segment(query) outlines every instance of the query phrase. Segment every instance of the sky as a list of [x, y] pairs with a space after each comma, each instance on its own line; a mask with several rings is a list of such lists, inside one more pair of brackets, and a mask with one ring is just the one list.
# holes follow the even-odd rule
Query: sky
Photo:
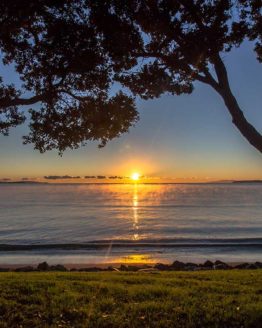
[[[246, 141], [232, 123], [230, 116], [220, 97], [210, 87], [196, 82], [194, 92], [190, 95], [175, 96], [164, 95], [160, 98], [148, 101], [137, 100], [140, 116], [140, 120], [136, 126], [131, 128], [129, 133], [108, 143], [106, 147], [99, 149], [97, 142], [91, 142], [77, 150], [66, 150], [61, 158], [56, 151], [47, 152], [42, 154], [33, 149], [33, 145], [23, 145], [21, 136], [27, 133], [26, 124], [11, 130], [8, 137], [0, 135], [0, 179], [8, 178], [13, 179], [27, 178], [32, 179], [41, 179], [45, 176], [56, 175], [84, 176], [89, 175], [111, 175], [130, 176], [133, 172], [137, 172], [151, 180], [191, 182], [225, 180], [262, 179], [262, 155]], [[251, 43], [246, 43], [222, 57], [227, 67], [232, 90], [247, 118], [262, 134], [262, 74], [261, 66], [256, 59]], [[6, 67], [3, 74], [6, 81], [16, 83], [18, 77]]]

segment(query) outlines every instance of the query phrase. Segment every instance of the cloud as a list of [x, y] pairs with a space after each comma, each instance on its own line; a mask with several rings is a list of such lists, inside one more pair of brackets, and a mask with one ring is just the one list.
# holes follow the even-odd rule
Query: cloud
[[93, 179], [97, 177], [95, 176], [86, 176], [83, 178], [88, 179]]
[[51, 180], [66, 179], [79, 179], [82, 177], [78, 176], [71, 176], [67, 175], [61, 176], [57, 176], [53, 175], [55, 176], [44, 176], [44, 179]]
[[4, 178], [0, 179], [2, 181], [11, 181], [11, 179], [9, 178]]
[[28, 181], [28, 180], [32, 181], [36, 180], [36, 178], [32, 178], [24, 177], [20, 179], [23, 181]]
[[97, 179], [106, 179], [106, 176], [100, 175], [96, 176]]

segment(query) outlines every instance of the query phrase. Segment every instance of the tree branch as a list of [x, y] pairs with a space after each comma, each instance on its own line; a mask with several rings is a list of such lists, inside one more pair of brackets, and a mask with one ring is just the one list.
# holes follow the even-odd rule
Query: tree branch
[[34, 104], [43, 100], [46, 95], [47, 94], [39, 94], [41, 95], [37, 95], [30, 98], [16, 98], [12, 99], [4, 98], [0, 99], [0, 107], [6, 107], [17, 106], [30, 105]]
[[226, 68], [219, 54], [213, 58], [214, 64], [219, 83], [219, 90], [215, 90], [221, 95], [228, 110], [231, 115], [233, 123], [247, 140], [253, 146], [262, 153], [262, 136], [246, 119], [243, 112], [240, 108], [238, 104], [236, 99], [232, 93], [230, 87], [227, 73]]
[[61, 89], [57, 91], [63, 93], [67, 94], [76, 100], [81, 101], [87, 97], [83, 96], [85, 97], [78, 96], [69, 91], [65, 89]]

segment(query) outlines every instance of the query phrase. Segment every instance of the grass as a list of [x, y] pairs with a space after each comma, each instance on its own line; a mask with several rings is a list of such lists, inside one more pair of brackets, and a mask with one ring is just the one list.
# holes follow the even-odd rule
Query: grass
[[107, 327], [161, 327], [165, 328], [172, 327], [261, 327], [262, 317], [262, 270], [232, 270], [230, 271], [175, 272], [147, 273], [108, 272], [86, 273], [60, 273], [56, 272], [4, 273], [0, 273], [0, 327]]

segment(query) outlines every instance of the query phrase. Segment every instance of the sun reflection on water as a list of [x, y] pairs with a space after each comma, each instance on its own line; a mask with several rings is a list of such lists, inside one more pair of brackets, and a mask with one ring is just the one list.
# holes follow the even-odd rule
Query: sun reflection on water
[[139, 240], [139, 236], [138, 229], [139, 229], [138, 222], [138, 194], [137, 185], [134, 185], [133, 198], [133, 204], [132, 208], [133, 212], [133, 228], [134, 232], [133, 236], [133, 240]]
[[145, 254], [143, 254], [139, 253], [141, 254], [136, 254], [128, 255], [116, 258], [115, 258], [113, 262], [115, 263], [134, 264], [151, 264], [156, 263], [156, 259], [154, 259], [151, 255]]

